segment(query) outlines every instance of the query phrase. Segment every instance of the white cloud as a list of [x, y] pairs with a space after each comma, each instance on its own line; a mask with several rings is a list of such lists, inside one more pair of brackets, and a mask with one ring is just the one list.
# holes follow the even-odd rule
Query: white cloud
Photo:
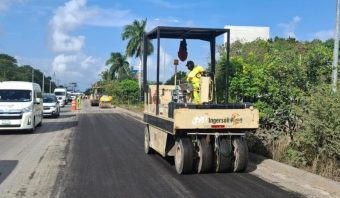
[[130, 23], [137, 18], [128, 10], [105, 9], [93, 6], [89, 7], [86, 5], [87, 1], [85, 0], [70, 0], [62, 6], [57, 9], [54, 16], [50, 21], [50, 47], [53, 51], [60, 52], [79, 52], [84, 47], [85, 43], [85, 36], [80, 35], [76, 36], [71, 36], [70, 32], [74, 31], [78, 28], [84, 25], [96, 26], [111, 27], [121, 27]]
[[128, 24], [130, 24], [133, 20], [138, 19], [138, 17], [133, 15], [129, 10], [106, 9], [104, 9], [97, 7], [89, 7], [91, 8], [87, 8], [88, 12], [92, 14], [92, 17], [85, 21], [85, 24], [94, 26], [111, 27], [122, 27]]
[[84, 45], [85, 37], [80, 35], [78, 36], [71, 36], [67, 34], [74, 30], [82, 25], [86, 19], [90, 18], [93, 13], [86, 11], [86, 0], [72, 0], [68, 2], [63, 6], [58, 8], [50, 22], [50, 27], [51, 35], [50, 33], [51, 43], [51, 50], [59, 52], [77, 52], [81, 50]]
[[[49, 39], [50, 47], [52, 51], [61, 53], [55, 57], [52, 64], [53, 70], [56, 74], [58, 79], [62, 82], [77, 82], [78, 80], [80, 86], [86, 83], [90, 84], [97, 80], [100, 73], [106, 69], [105, 62], [98, 58], [83, 53], [83, 49], [85, 45], [86, 37], [80, 33], [75, 32], [84, 25], [102, 27], [122, 27], [130, 23], [135, 19], [140, 20], [140, 17], [135, 16], [128, 10], [123, 10], [103, 8], [96, 6], [88, 6], [86, 0], [69, 0], [64, 5], [59, 7], [55, 10], [54, 14], [49, 23], [50, 32]], [[172, 64], [173, 59], [168, 53], [164, 53], [163, 47], [161, 50], [161, 81], [168, 79], [174, 72], [174, 68]], [[159, 25], [167, 26], [182, 24], [190, 24], [191, 22], [184, 22], [174, 17], [170, 17], [166, 18], [162, 18], [148, 19], [147, 31]], [[134, 66], [135, 70], [140, 64], [139, 58], [138, 60], [133, 58], [129, 60], [131, 66]], [[151, 70], [155, 71], [155, 61], [151, 60], [152, 65]], [[164, 59], [165, 61], [165, 68], [164, 65]]]
[[104, 61], [99, 58], [87, 55], [82, 52], [85, 45], [85, 36], [78, 34], [71, 34], [84, 25], [97, 26], [122, 26], [131, 22], [133, 16], [128, 10], [120, 10], [104, 9], [97, 7], [89, 7], [86, 0], [70, 0], [62, 6], [58, 7], [49, 23], [50, 32], [49, 39], [50, 47], [52, 51], [61, 53], [55, 57], [52, 63], [52, 71], [56, 73], [56, 77], [61, 84], [69, 82], [78, 82], [81, 88], [85, 88], [98, 79], [98, 75], [105, 69]]
[[68, 65], [69, 65], [76, 62], [77, 58], [75, 55], [69, 55], [61, 54], [57, 56], [56, 56], [53, 61], [52, 65], [53, 67], [53, 71], [58, 73], [62, 75], [63, 74], [66, 72], [67, 66]]
[[96, 63], [96, 59], [91, 56], [89, 56], [85, 58], [81, 63], [81, 67], [84, 69], [90, 68], [88, 67]]
[[283, 33], [285, 37], [289, 37], [296, 38], [296, 36], [295, 31], [298, 24], [301, 20], [302, 19], [298, 16], [294, 16], [291, 21], [287, 23], [283, 23], [279, 24], [279, 27], [283, 28]]
[[334, 37], [334, 30], [324, 30], [314, 33], [311, 39], [319, 39], [323, 41], [325, 41]]
[[78, 82], [80, 88], [84, 89], [92, 83], [96, 81], [100, 72], [104, 69], [103, 65], [104, 65], [100, 59], [80, 53], [70, 55], [64, 54], [60, 54], [54, 58], [52, 65], [53, 73], [55, 73], [57, 78], [62, 84], [70, 82]]
[[18, 3], [22, 3], [26, 0], [0, 0], [0, 12], [2, 12], [7, 11], [10, 7], [11, 6]]

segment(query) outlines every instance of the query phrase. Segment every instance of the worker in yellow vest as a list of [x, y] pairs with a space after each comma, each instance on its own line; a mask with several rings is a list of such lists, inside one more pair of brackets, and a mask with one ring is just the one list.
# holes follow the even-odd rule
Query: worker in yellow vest
[[77, 100], [76, 98], [77, 104], [77, 110], [79, 110], [81, 105], [81, 100], [80, 96], [77, 96]]
[[197, 103], [195, 104], [200, 104], [200, 80], [201, 76], [204, 71], [204, 69], [202, 66], [196, 65], [195, 65], [193, 61], [189, 60], [191, 61], [187, 61], [186, 67], [190, 70], [187, 75], [187, 81], [191, 83], [192, 85], [193, 90], [192, 91], [192, 98], [193, 96], [192, 102]]

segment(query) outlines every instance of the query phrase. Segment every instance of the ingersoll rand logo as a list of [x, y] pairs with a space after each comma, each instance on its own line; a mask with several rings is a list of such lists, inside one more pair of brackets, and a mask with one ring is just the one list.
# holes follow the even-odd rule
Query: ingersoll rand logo
[[208, 118], [208, 122], [212, 124], [224, 124], [231, 123], [235, 125], [241, 123], [242, 123], [243, 120], [242, 117], [239, 116], [239, 114], [235, 113], [236, 114], [232, 114], [232, 116], [223, 118]]
[[235, 113], [230, 116], [227, 116], [223, 118], [215, 118], [204, 115], [200, 115], [196, 116], [192, 119], [192, 125], [198, 125], [206, 123], [214, 125], [219, 124], [231, 125], [235, 125], [239, 124], [243, 122], [243, 119], [239, 114]]

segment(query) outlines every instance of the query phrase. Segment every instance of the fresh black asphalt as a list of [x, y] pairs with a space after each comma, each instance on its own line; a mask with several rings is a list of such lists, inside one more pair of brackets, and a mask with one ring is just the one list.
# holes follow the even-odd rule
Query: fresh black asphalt
[[[92, 198], [121, 197], [125, 198], [136, 197], [207, 197], [211, 198], [216, 197], [300, 197], [300, 195], [290, 192], [288, 192], [249, 173], [232, 173], [216, 174], [216, 173], [204, 174], [178, 175], [175, 170], [172, 159], [166, 159], [157, 154], [149, 155], [144, 154], [144, 147], [143, 149], [144, 138], [143, 134], [144, 126], [141, 122], [137, 121], [132, 118], [122, 114], [118, 111], [105, 110], [94, 113], [89, 112], [87, 113], [78, 114], [78, 124], [73, 135], [67, 155], [67, 164], [62, 176], [59, 178], [60, 188], [59, 197], [66, 198]], [[96, 108], [87, 106], [87, 108]]]

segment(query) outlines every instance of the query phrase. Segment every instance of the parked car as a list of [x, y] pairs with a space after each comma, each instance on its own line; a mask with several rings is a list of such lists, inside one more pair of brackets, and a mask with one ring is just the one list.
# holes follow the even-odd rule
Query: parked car
[[46, 117], [52, 117], [56, 118], [60, 116], [60, 106], [56, 96], [54, 95], [56, 94], [50, 94], [44, 93], [43, 96], [43, 115]]

